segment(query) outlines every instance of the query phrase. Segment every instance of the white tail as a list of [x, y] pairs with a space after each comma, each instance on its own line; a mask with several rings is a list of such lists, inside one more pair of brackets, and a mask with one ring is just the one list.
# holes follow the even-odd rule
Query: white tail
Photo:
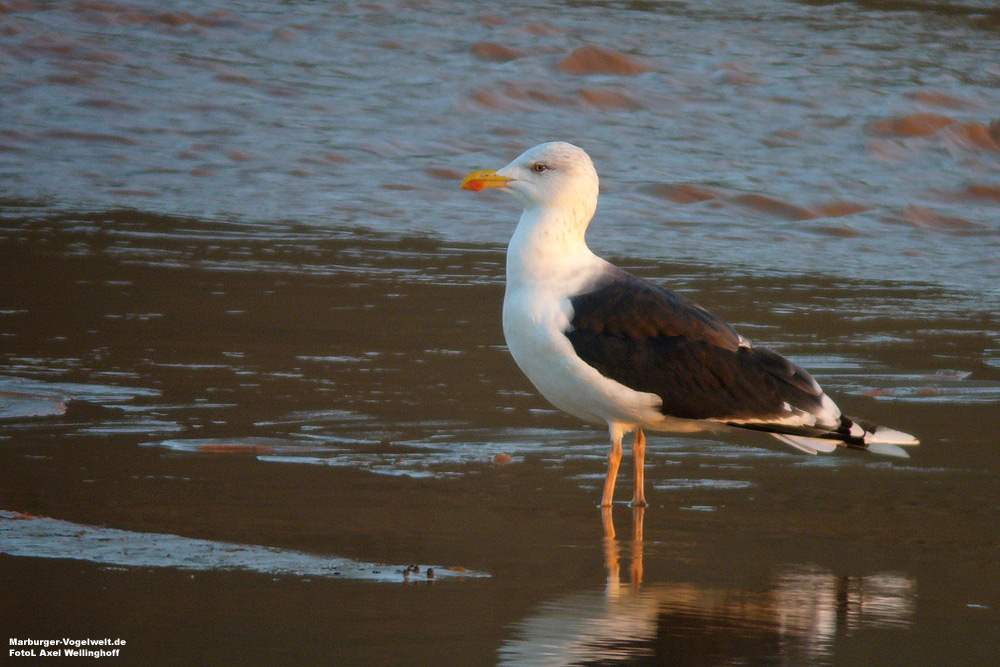
[[839, 443], [835, 440], [783, 434], [771, 433], [774, 437], [800, 450], [810, 454], [815, 455], [821, 452], [826, 453], [833, 452], [837, 447]]
[[870, 425], [866, 428], [856, 421], [846, 418], [848, 426], [844, 441], [837, 440], [835, 433], [831, 432], [831, 437], [815, 437], [777, 433], [770, 433], [776, 438], [800, 450], [813, 455], [832, 452], [839, 446], [847, 446], [863, 449], [876, 454], [900, 458], [909, 458], [909, 454], [902, 447], [919, 445], [919, 441], [911, 435], [886, 427]]
[[867, 446], [867, 451], [877, 454], [893, 457], [902, 458], [910, 458], [909, 454], [901, 447], [896, 445], [881, 443], [874, 443]]

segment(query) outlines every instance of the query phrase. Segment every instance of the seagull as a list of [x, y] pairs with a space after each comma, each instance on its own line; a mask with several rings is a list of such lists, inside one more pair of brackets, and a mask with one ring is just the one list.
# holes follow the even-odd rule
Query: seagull
[[499, 189], [513, 196], [524, 208], [508, 247], [502, 321], [507, 346], [517, 365], [537, 389], [555, 407], [586, 422], [607, 424], [611, 446], [601, 505], [610, 508], [622, 453], [622, 439], [632, 432], [635, 479], [632, 506], [645, 507], [643, 472], [646, 442], [644, 430], [675, 433], [743, 429], [765, 432], [808, 454], [833, 452], [839, 445], [891, 456], [908, 457], [903, 447], [920, 444], [912, 435], [844, 415], [806, 370], [773, 351], [753, 344], [728, 324], [685, 297], [630, 274], [592, 253], [584, 238], [598, 201], [598, 175], [588, 154], [578, 146], [563, 142], [551, 142], [532, 147], [501, 169], [471, 172], [460, 183], [465, 190]]

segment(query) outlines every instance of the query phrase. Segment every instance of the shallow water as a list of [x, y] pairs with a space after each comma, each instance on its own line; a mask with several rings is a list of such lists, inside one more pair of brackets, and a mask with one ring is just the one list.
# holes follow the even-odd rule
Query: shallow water
[[[0, 311], [0, 626], [9, 637], [122, 637], [125, 664], [399, 664], [639, 664], [992, 665], [998, 661], [1000, 505], [1000, 325], [1000, 147], [989, 126], [998, 107], [995, 8], [972, 2], [897, 10], [874, 3], [760, 2], [739, 10], [716, 3], [533, 3], [499, 13], [476, 4], [46, 3], [20, 2], [0, 12], [0, 256], [5, 272]], [[653, 436], [649, 444], [646, 512], [614, 507], [615, 538], [605, 538], [599, 499], [607, 436], [547, 407], [508, 358], [499, 325], [504, 245], [518, 213], [508, 200], [456, 191], [465, 170], [501, 165], [529, 145], [554, 137], [576, 141], [593, 153], [604, 187], [591, 245], [630, 270], [690, 295], [744, 333], [809, 367], [843, 409], [915, 434], [923, 443], [906, 462], [847, 453], [808, 458], [754, 433], [715, 439]], [[597, 64], [573, 51], [587, 43], [619, 54]]]

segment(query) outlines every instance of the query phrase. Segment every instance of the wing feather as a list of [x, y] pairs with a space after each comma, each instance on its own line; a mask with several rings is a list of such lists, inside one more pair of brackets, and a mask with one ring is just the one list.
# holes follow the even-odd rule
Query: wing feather
[[634, 390], [656, 394], [662, 399], [662, 414], [678, 418], [760, 422], [787, 421], [797, 415], [815, 423], [815, 417], [829, 412], [820, 387], [805, 370], [770, 350], [749, 345], [732, 327], [688, 299], [617, 269], [584, 293], [570, 299], [573, 313], [567, 336], [579, 357], [606, 376]]

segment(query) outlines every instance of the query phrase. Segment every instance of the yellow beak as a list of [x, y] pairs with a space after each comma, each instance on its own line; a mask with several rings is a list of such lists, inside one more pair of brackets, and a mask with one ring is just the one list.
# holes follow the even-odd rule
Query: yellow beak
[[480, 191], [486, 188], [504, 188], [512, 179], [503, 176], [497, 175], [495, 170], [484, 170], [471, 172], [463, 179], [460, 188], [475, 191]]

